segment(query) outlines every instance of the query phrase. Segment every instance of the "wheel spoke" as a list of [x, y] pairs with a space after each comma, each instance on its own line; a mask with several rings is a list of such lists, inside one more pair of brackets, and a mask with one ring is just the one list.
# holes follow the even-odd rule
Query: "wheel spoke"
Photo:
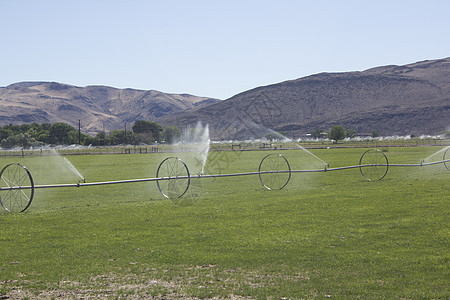
[[173, 157], [169, 157], [162, 161], [158, 168], [157, 173], [157, 178], [161, 178], [165, 177], [166, 179], [157, 180], [157, 184], [160, 191], [163, 196], [167, 198], [177, 198], [181, 197], [185, 194], [189, 187], [190, 182], [189, 171], [186, 165], [183, 161], [178, 158]]
[[290, 179], [291, 173], [290, 165], [285, 157], [280, 154], [268, 154], [261, 162], [259, 168], [259, 177], [262, 184], [266, 189], [271, 190], [280, 190], [286, 186]]
[[3, 168], [0, 174], [0, 182], [1, 186], [4, 190], [1, 191], [0, 202], [4, 209], [10, 212], [23, 212], [30, 206], [34, 193], [34, 184], [30, 173], [25, 167], [16, 163], [7, 165]]
[[384, 153], [377, 149], [370, 149], [363, 153], [360, 159], [360, 171], [363, 177], [370, 181], [374, 181], [383, 179], [387, 173], [388, 169], [388, 160]]

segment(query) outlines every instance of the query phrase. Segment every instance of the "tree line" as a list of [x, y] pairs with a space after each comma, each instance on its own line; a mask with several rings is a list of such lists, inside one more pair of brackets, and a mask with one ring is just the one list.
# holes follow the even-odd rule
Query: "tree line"
[[79, 144], [85, 146], [91, 145], [96, 146], [107, 146], [125, 144], [139, 145], [137, 144], [172, 143], [178, 141], [181, 136], [181, 130], [176, 126], [168, 126], [164, 128], [159, 124], [147, 121], [139, 120], [134, 123], [131, 130], [114, 130], [108, 133], [102, 131], [93, 136], [83, 133], [73, 126], [60, 122], [52, 124], [48, 123], [39, 124], [35, 123], [29, 124], [15, 125], [11, 124], [0, 127], [0, 144], [2, 148], [7, 148], [22, 147], [26, 148], [33, 147], [39, 147], [45, 144], [56, 145], [62, 145]]

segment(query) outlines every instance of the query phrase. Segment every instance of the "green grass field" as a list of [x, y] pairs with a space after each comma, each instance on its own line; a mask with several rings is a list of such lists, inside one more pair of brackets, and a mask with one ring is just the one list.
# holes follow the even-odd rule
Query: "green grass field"
[[[210, 298], [309, 299], [314, 298], [361, 299], [446, 299], [450, 298], [449, 243], [450, 173], [443, 164], [425, 167], [392, 167], [383, 181], [367, 182], [357, 169], [317, 173], [295, 173], [283, 191], [269, 191], [263, 188], [257, 176], [192, 179], [189, 191], [183, 198], [175, 200], [165, 199], [159, 192], [155, 182], [122, 184], [90, 187], [37, 189], [34, 200], [26, 213], [0, 213], [0, 298], [59, 298], [101, 297], [106, 298]], [[186, 162], [194, 175], [202, 170], [195, 153], [99, 155], [66, 156], [89, 182], [155, 177], [158, 164], [168, 156], [178, 156]], [[0, 157], [0, 167], [14, 161], [27, 166], [37, 184], [75, 183], [79, 180], [61, 157]], [[217, 151], [209, 153], [205, 174], [220, 174], [257, 171], [261, 159], [272, 151]], [[364, 149], [311, 149], [313, 154], [334, 167], [357, 165]], [[389, 148], [386, 153], [390, 163], [415, 164], [441, 150], [442, 147]], [[281, 151], [294, 170], [323, 168], [323, 163], [301, 149]], [[442, 160], [442, 152], [430, 160]]]

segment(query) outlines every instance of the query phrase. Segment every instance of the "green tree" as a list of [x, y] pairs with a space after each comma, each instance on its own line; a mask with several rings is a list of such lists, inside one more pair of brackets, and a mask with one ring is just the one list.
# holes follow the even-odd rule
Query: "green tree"
[[37, 147], [41, 146], [44, 144], [41, 142], [37, 141], [28, 134], [26, 133], [18, 133], [18, 134], [10, 136], [6, 139], [1, 140], [1, 145], [3, 148], [24, 147], [22, 148]]
[[279, 135], [276, 133], [271, 132], [271, 133], [266, 134], [265, 137], [267, 140], [273, 142], [271, 141], [275, 141], [279, 139]]
[[43, 131], [49, 131], [52, 125], [49, 123], [44, 123], [40, 125], [40, 130]]
[[142, 120], [137, 120], [134, 124], [132, 128], [133, 132], [136, 133], [142, 133], [149, 132], [151, 131], [150, 122]]
[[26, 133], [33, 127], [29, 124], [23, 124], [19, 126], [20, 133]]
[[328, 138], [332, 140], [336, 143], [340, 140], [343, 140], [345, 137], [345, 131], [343, 127], [341, 126], [333, 126], [329, 132], [328, 134]]
[[147, 144], [152, 144], [155, 140], [153, 137], [152, 131], [151, 133], [150, 131], [148, 132], [136, 134], [135, 133], [134, 138], [132, 142], [134, 144], [142, 144], [140, 143]]
[[81, 144], [85, 146], [93, 145], [94, 141], [94, 137], [91, 136], [86, 134], [81, 133]]
[[52, 125], [49, 123], [44, 123], [40, 125], [38, 125], [35, 123], [31, 124], [33, 125], [35, 124], [38, 126], [33, 126], [34, 131], [35, 129], [36, 135], [33, 137], [38, 140], [45, 143], [48, 142], [49, 136], [49, 132]]
[[372, 138], [380, 137], [378, 136], [380, 136], [378, 132], [379, 131], [373, 130], [372, 132], [372, 136], [371, 134]]
[[165, 127], [165, 128], [163, 132], [163, 137], [166, 143], [171, 144], [173, 144], [179, 141], [181, 136], [181, 131], [179, 127], [177, 126], [172, 125]]
[[55, 123], [50, 127], [49, 132], [49, 143], [58, 144], [70, 144], [77, 143], [78, 139], [78, 134], [77, 130], [73, 127], [67, 124], [63, 123]]
[[49, 136], [48, 132], [43, 132], [39, 133], [39, 134], [36, 139], [41, 142], [44, 143], [45, 143], [49, 140]]
[[444, 135], [445, 138], [448, 139], [450, 138], [450, 130], [445, 130]]
[[108, 138], [106, 134], [104, 131], [100, 131], [102, 132], [97, 133], [95, 137], [93, 139], [92, 144], [95, 146], [101, 146], [110, 145], [110, 141], [109, 136]]
[[355, 138], [357, 136], [357, 132], [356, 131], [352, 129], [349, 129], [345, 131], [346, 137], [352, 139], [350, 138]]
[[0, 141], [4, 139], [6, 139], [10, 136], [13, 136], [14, 135], [13, 131], [5, 127], [1, 128], [0, 129]]
[[79, 136], [82, 145], [88, 145], [93, 143], [94, 138], [86, 134], [81, 133], [80, 137], [78, 130], [68, 124], [62, 123], [57, 123], [53, 124], [48, 123], [44, 123], [40, 125], [36, 123], [30, 124], [15, 125], [9, 124], [0, 129], [0, 141], [6, 140], [3, 145], [7, 145], [9, 147], [18, 146], [25, 147], [41, 145], [45, 143], [50, 144], [75, 144], [79, 142]]
[[20, 126], [18, 125], [9, 124], [9, 125], [4, 126], [4, 129], [9, 130], [14, 134], [17, 134], [21, 132], [20, 130]]
[[150, 143], [154, 141], [158, 141], [158, 143], [161, 139], [161, 133], [163, 129], [159, 124], [147, 121], [139, 120], [137, 121], [136, 121], [132, 128], [133, 132], [137, 134], [146, 134], [151, 133], [153, 139], [154, 140], [148, 143]]
[[135, 140], [135, 137], [132, 132], [128, 131], [127, 130], [125, 135], [125, 131], [121, 130], [113, 130], [109, 135], [110, 144], [112, 145], [125, 144], [133, 144]]
[[316, 139], [320, 139], [322, 136], [322, 130], [320, 129], [315, 129], [311, 134], [312, 138]]

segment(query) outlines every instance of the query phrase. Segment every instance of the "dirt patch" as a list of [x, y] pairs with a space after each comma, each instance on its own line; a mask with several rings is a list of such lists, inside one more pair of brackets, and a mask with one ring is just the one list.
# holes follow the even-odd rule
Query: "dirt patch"
[[[250, 289], [254, 290], [277, 285], [281, 281], [297, 282], [310, 280], [308, 276], [301, 274], [288, 275], [284, 274], [270, 274], [262, 270], [246, 271], [239, 269], [220, 270], [216, 265], [208, 264], [209, 265], [191, 266], [177, 272], [170, 270], [157, 270], [153, 268], [145, 269], [142, 273], [121, 275], [112, 273], [94, 276], [85, 282], [63, 280], [45, 290], [34, 290], [22, 287], [18, 281], [6, 283], [9, 288], [0, 295], [0, 299], [56, 299], [153, 299], [252, 299], [243, 291]], [[0, 281], [0, 288], [5, 284]]]

